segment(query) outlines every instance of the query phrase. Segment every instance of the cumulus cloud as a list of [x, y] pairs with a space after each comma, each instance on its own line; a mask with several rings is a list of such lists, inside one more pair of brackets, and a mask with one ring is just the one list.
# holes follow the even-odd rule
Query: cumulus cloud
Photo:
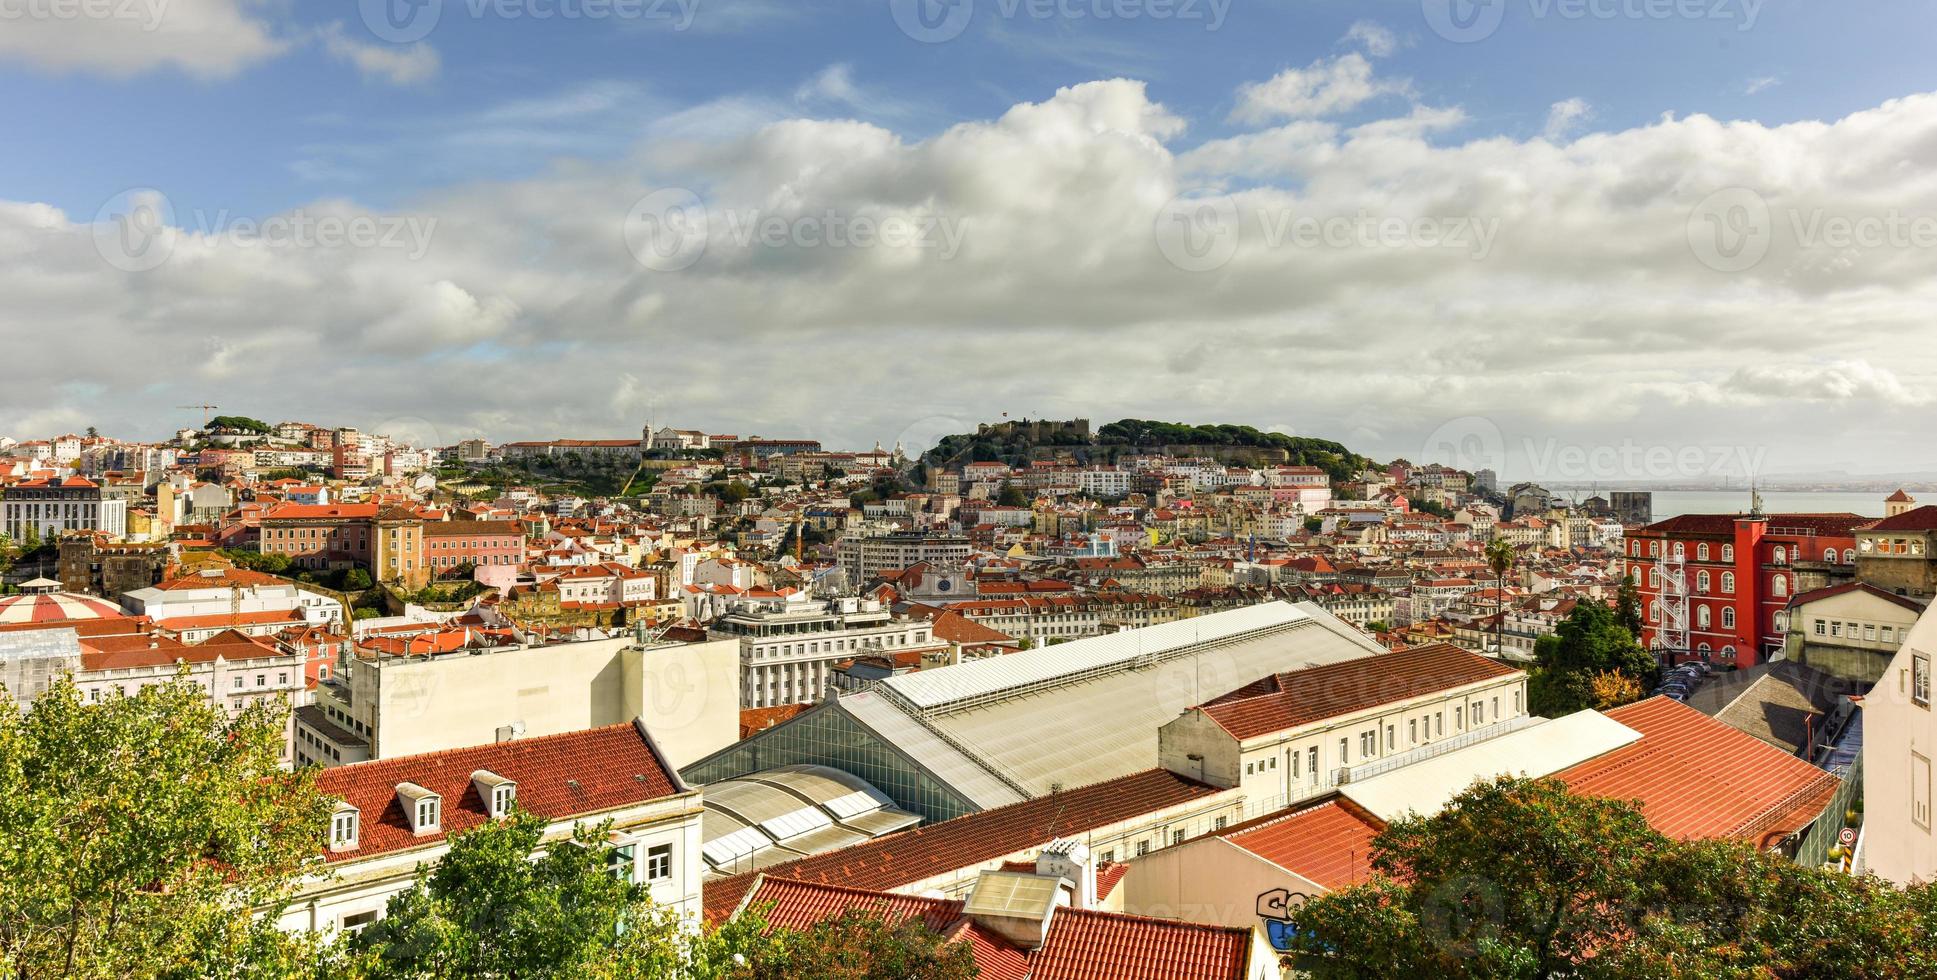
[[434, 48], [423, 42], [400, 45], [368, 43], [355, 40], [346, 34], [341, 24], [332, 24], [319, 34], [325, 50], [333, 59], [353, 65], [363, 76], [398, 85], [414, 84], [436, 76], [441, 69], [441, 59]]
[[1380, 58], [1388, 57], [1398, 49], [1400, 42], [1398, 38], [1391, 30], [1376, 22], [1368, 20], [1360, 20], [1351, 25], [1343, 40], [1362, 45], [1369, 55]]
[[[157, 437], [172, 429], [167, 407], [204, 399], [269, 414], [371, 426], [396, 417], [429, 419], [445, 437], [624, 436], [648, 405], [657, 420], [754, 434], [799, 433], [850, 446], [999, 413], [1271, 422], [1349, 439], [1369, 454], [1418, 458], [1449, 416], [1481, 416], [1510, 441], [1563, 430], [1572, 442], [1764, 440], [1808, 463], [1900, 458], [1937, 449], [1925, 418], [1937, 354], [1926, 341], [1936, 292], [1928, 249], [1850, 245], [1794, 234], [1792, 220], [1937, 213], [1937, 96], [1915, 95], [1837, 120], [1773, 126], [1692, 116], [1573, 139], [1459, 138], [1460, 110], [1414, 106], [1351, 127], [1278, 109], [1264, 128], [1191, 144], [1188, 121], [1136, 80], [1105, 78], [920, 138], [868, 121], [786, 118], [749, 102], [728, 126], [667, 119], [621, 160], [579, 160], [525, 179], [454, 186], [387, 213], [322, 201], [307, 210], [341, 219], [436, 224], [428, 246], [276, 247], [205, 233], [180, 214], [166, 263], [131, 273], [106, 260], [92, 214], [0, 201], [0, 332], [42, 338], [46, 363], [82, 364], [99, 397], [62, 387], [67, 372], [24, 372], [0, 393], [0, 434], [29, 435], [58, 409], [111, 432]], [[1769, 212], [1759, 261], [1725, 272], [1697, 248], [1704, 204], [1728, 189], [1749, 189]], [[699, 236], [674, 264], [654, 259], [639, 203], [669, 191], [698, 209], [649, 213], [655, 228]], [[580, 105], [536, 98], [505, 126]], [[908, 232], [861, 241], [845, 233], [860, 225]], [[1837, 362], [1806, 359], [1833, 342]]]
[[1321, 117], [1349, 111], [1379, 96], [1409, 94], [1412, 86], [1404, 79], [1377, 79], [1372, 65], [1363, 55], [1353, 52], [1331, 59], [1320, 59], [1304, 69], [1287, 69], [1268, 81], [1243, 85], [1238, 94], [1238, 106], [1231, 115], [1234, 122], [1260, 124], [1279, 120]]
[[1593, 115], [1592, 107], [1582, 98], [1571, 98], [1553, 104], [1550, 109], [1543, 132], [1544, 137], [1551, 142], [1559, 142], [1563, 141]]
[[85, 71], [121, 78], [167, 67], [200, 78], [225, 78], [286, 51], [291, 43], [277, 37], [256, 0], [197, 0], [188, 3], [165, 0], [137, 0], [107, 5], [106, 16], [56, 16], [50, 4], [23, 6], [24, 16], [6, 18], [0, 34], [0, 58], [57, 73]]

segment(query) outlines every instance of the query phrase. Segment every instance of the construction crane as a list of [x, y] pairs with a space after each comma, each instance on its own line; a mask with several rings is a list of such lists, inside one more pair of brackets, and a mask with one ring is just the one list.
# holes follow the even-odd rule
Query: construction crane
[[203, 428], [206, 428], [209, 422], [212, 418], [212, 412], [220, 408], [217, 405], [205, 404], [199, 405], [187, 405], [177, 406], [178, 409], [186, 410], [191, 409], [199, 409], [203, 411], [204, 415], [204, 419]]

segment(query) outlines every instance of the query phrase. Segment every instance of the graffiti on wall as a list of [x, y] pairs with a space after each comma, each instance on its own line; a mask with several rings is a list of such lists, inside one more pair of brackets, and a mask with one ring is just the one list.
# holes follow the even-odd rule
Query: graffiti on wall
[[1311, 899], [1309, 895], [1280, 888], [1260, 894], [1257, 899], [1257, 913], [1264, 926], [1268, 942], [1274, 950], [1282, 953], [1290, 950], [1292, 936], [1297, 932], [1293, 920], [1293, 914]]

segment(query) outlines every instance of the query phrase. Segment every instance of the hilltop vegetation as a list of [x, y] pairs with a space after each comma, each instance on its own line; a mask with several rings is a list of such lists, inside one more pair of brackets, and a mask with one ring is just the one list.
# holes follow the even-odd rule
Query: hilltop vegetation
[[1244, 449], [1261, 449], [1259, 463], [1274, 450], [1283, 452], [1290, 464], [1321, 467], [1335, 480], [1348, 480], [1360, 469], [1377, 464], [1335, 441], [1267, 432], [1245, 425], [1195, 425], [1135, 419], [1126, 419], [1101, 426], [1088, 438], [1069, 428], [1059, 428], [1037, 435], [1026, 420], [1019, 425], [999, 426], [981, 432], [944, 437], [926, 458], [934, 466], [981, 461], [1023, 465], [1042, 448], [1069, 448], [1083, 462], [1108, 465], [1123, 456], [1157, 451], [1166, 446], [1197, 446], [1239, 451], [1233, 454], [1241, 461]]

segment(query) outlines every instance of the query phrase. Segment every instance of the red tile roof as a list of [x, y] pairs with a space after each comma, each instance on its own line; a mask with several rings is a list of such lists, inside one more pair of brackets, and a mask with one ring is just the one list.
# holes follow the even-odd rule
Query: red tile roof
[[1804, 604], [1853, 592], [1862, 592], [1877, 598], [1885, 600], [1913, 613], [1921, 614], [1925, 607], [1906, 597], [1879, 588], [1866, 582], [1848, 582], [1840, 585], [1832, 586], [1797, 595], [1788, 602], [1791, 608]]
[[1371, 857], [1372, 841], [1383, 828], [1381, 821], [1342, 798], [1303, 809], [1284, 817], [1261, 822], [1225, 835], [1225, 840], [1332, 891], [1362, 883], [1372, 878]]
[[1663, 696], [1606, 711], [1605, 715], [1643, 734], [1639, 741], [1555, 774], [1577, 793], [1637, 801], [1653, 828], [1675, 838], [1738, 838], [1758, 846], [1800, 830], [1814, 820], [1841, 782], [1837, 777], [1696, 710]]
[[[1056, 838], [1074, 836], [1147, 813], [1218, 795], [1225, 791], [1159, 768], [970, 815], [764, 869], [766, 876], [884, 891], [1043, 845]], [[705, 883], [704, 904], [708, 921], [718, 921], [731, 913], [756, 877], [752, 873]]]
[[1518, 670], [1443, 642], [1394, 653], [1354, 659], [1276, 675], [1224, 695], [1200, 707], [1205, 714], [1238, 739], [1249, 738], [1436, 692], [1514, 675]]
[[1245, 980], [1252, 942], [1252, 930], [1187, 923], [1104, 912], [1063, 908], [1055, 912], [1045, 944], [1032, 957], [1029, 980]]
[[936, 933], [949, 929], [962, 915], [963, 901], [899, 895], [891, 893], [759, 876], [746, 901], [747, 908], [771, 905], [766, 912], [766, 922], [773, 927], [794, 930], [803, 930], [853, 910], [869, 913], [892, 925], [917, 918]]
[[1860, 529], [1866, 531], [1897, 531], [1904, 532], [1937, 530], [1937, 506], [1927, 505], [1909, 510], [1901, 514], [1865, 524]]
[[[350, 803], [361, 811], [358, 849], [327, 854], [328, 861], [337, 862], [439, 843], [449, 834], [478, 826], [490, 818], [471, 782], [471, 773], [482, 768], [517, 782], [517, 805], [539, 816], [556, 820], [639, 804], [681, 793], [681, 785], [635, 726], [629, 723], [563, 734], [349, 765], [324, 770], [317, 777], [317, 787], [325, 796]], [[441, 832], [414, 837], [395, 788], [408, 781], [442, 795]]]

